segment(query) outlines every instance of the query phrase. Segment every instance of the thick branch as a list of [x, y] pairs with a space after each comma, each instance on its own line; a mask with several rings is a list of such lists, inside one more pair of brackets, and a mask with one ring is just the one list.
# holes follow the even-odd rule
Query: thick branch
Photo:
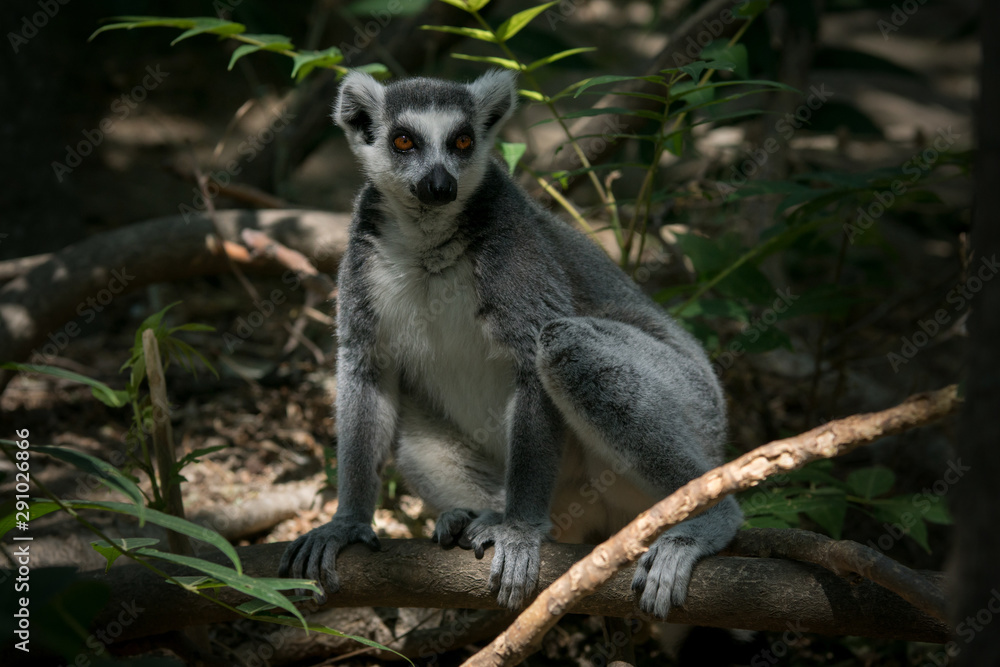
[[[55, 253], [29, 271], [0, 288], [0, 353], [3, 361], [25, 361], [36, 351], [44, 355], [60, 351], [76, 335], [87, 320], [80, 314], [92, 309], [87, 299], [106, 307], [108, 300], [148, 285], [229, 271], [229, 259], [210, 238], [214, 229], [210, 219], [199, 216], [173, 216], [136, 224], [93, 237]], [[290, 210], [244, 211], [218, 211], [215, 216], [227, 240], [238, 241], [240, 231], [247, 228], [259, 230], [280, 240], [284, 245], [301, 252], [321, 271], [334, 273], [347, 241], [348, 216], [323, 212]], [[248, 269], [281, 273], [284, 269], [263, 257], [260, 262], [248, 264]], [[9, 371], [0, 371], [0, 393], [12, 377]]]
[[926, 613], [947, 623], [944, 593], [920, 574], [872, 548], [850, 540], [836, 540], [807, 530], [755, 528], [741, 531], [726, 550], [727, 555], [789, 558], [814, 563], [840, 576], [855, 575], [869, 579], [892, 591]]
[[814, 460], [837, 456], [886, 436], [932, 422], [954, 412], [959, 404], [956, 385], [938, 391], [912, 396], [900, 405], [877, 413], [855, 415], [828, 423], [799, 435], [762, 446], [692, 481], [642, 514], [614, 536], [596, 548], [588, 558], [576, 564], [538, 597], [503, 634], [464, 664], [469, 666], [490, 665], [512, 665], [521, 662], [562, 615], [597, 590], [625, 565], [633, 562], [667, 529], [712, 507], [727, 495], [753, 487], [775, 473], [796, 469]]
[[[784, 631], [793, 623], [804, 632], [838, 635], [857, 635], [935, 642], [947, 641], [948, 627], [919, 611], [894, 594], [871, 582], [852, 584], [818, 566], [791, 560], [716, 557], [703, 560], [694, 569], [686, 605], [671, 612], [673, 622], [711, 626]], [[488, 587], [490, 559], [477, 560], [471, 551], [445, 550], [427, 540], [382, 540], [382, 551], [375, 553], [357, 544], [340, 553], [337, 564], [342, 588], [323, 608], [377, 606], [480, 609], [499, 608]], [[233, 620], [232, 612], [166, 583], [141, 566], [124, 565], [86, 575], [110, 584], [112, 598], [95, 621], [94, 627], [103, 627], [119, 614], [123, 605], [135, 604], [141, 611], [133, 623], [124, 628], [120, 641], [158, 634], [188, 626]], [[632, 570], [618, 572], [599, 592], [576, 603], [566, 611], [606, 616], [642, 617], [631, 590]], [[591, 546], [547, 543], [542, 546], [541, 585], [551, 583], [590, 551]], [[238, 548], [245, 572], [253, 576], [274, 576], [286, 544], [278, 543]], [[219, 589], [222, 600], [236, 605], [247, 599], [231, 589]], [[941, 586], [942, 576], [927, 572], [928, 580]], [[223, 556], [203, 556], [221, 564], [229, 563]], [[164, 567], [168, 572], [180, 572], [178, 568]]]

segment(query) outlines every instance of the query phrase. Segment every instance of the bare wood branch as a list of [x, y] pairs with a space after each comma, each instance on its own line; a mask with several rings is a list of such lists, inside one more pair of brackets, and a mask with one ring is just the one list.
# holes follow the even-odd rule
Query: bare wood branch
[[885, 436], [929, 423], [953, 413], [959, 404], [956, 385], [941, 390], [912, 396], [898, 406], [876, 413], [855, 415], [828, 423], [797, 436], [773, 442], [758, 448], [692, 481], [642, 514], [614, 536], [594, 549], [592, 554], [578, 563], [539, 595], [504, 633], [465, 663], [468, 667], [510, 665], [522, 662], [544, 635], [571, 607], [595, 592], [621, 568], [637, 559], [659, 535], [669, 528], [712, 507], [727, 495], [753, 487], [774, 473], [797, 469], [811, 461], [840, 455]]
[[892, 591], [926, 613], [947, 623], [946, 605], [943, 591], [918, 573], [872, 548], [850, 540], [836, 540], [810, 531], [791, 529], [768, 529], [757, 528], [740, 531], [734, 541], [725, 551], [728, 555], [789, 558], [813, 563], [821, 566], [840, 576], [857, 575], [871, 580]]

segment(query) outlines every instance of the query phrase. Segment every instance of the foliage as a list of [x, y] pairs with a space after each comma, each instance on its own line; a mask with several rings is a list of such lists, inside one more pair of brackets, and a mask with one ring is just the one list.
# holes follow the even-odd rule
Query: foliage
[[925, 551], [930, 552], [927, 536], [927, 522], [950, 525], [951, 519], [942, 497], [927, 490], [917, 494], [890, 495], [895, 483], [895, 474], [888, 468], [877, 466], [854, 470], [843, 481], [833, 475], [833, 461], [827, 460], [813, 463], [801, 469], [769, 479], [764, 485], [741, 494], [740, 501], [748, 527], [767, 527], [786, 528], [798, 526], [802, 513], [835, 539], [841, 539], [848, 507], [853, 508], [879, 521], [895, 542], [905, 533], [917, 542]]
[[[292, 58], [291, 77], [300, 81], [316, 68], [332, 69], [339, 75], [347, 74], [348, 69], [339, 64], [344, 60], [343, 53], [336, 47], [319, 50], [295, 50], [292, 39], [284, 35], [274, 34], [248, 34], [244, 24], [213, 17], [199, 17], [183, 18], [140, 16], [119, 16], [110, 20], [117, 21], [101, 27], [90, 36], [91, 40], [100, 34], [112, 30], [159, 27], [166, 27], [184, 30], [181, 34], [172, 41], [171, 45], [197, 35], [212, 34], [244, 43], [232, 53], [228, 66], [230, 71], [239, 59], [259, 51], [268, 51]], [[383, 64], [374, 63], [357, 68], [378, 77], [388, 76], [388, 71]]]
[[[129, 380], [124, 390], [116, 390], [95, 379], [46, 365], [3, 363], [0, 368], [24, 372], [42, 373], [88, 385], [96, 398], [111, 408], [132, 407], [132, 424], [127, 441], [130, 461], [148, 475], [154, 498], [149, 498], [138, 484], [138, 478], [94, 456], [65, 447], [32, 444], [31, 451], [62, 460], [126, 498], [128, 502], [68, 500], [51, 493], [37, 478], [32, 482], [48, 497], [12, 500], [0, 505], [0, 538], [18, 526], [57, 511], [65, 511], [100, 538], [90, 545], [105, 558], [108, 569], [122, 555], [148, 568], [174, 584], [232, 610], [239, 615], [279, 625], [291, 625], [341, 637], [347, 637], [369, 646], [387, 648], [366, 639], [307, 622], [293, 603], [308, 600], [309, 596], [287, 595], [282, 591], [299, 590], [321, 593], [315, 582], [305, 579], [251, 577], [245, 574], [236, 550], [219, 532], [163, 512], [166, 503], [161, 490], [183, 479], [181, 469], [223, 446], [194, 450], [175, 463], [166, 479], [158, 478], [146, 441], [156, 418], [148, 395], [143, 395], [142, 387], [147, 367], [143, 344], [143, 332], [153, 330], [165, 368], [174, 361], [196, 374], [196, 360], [218, 375], [205, 356], [174, 334], [192, 331], [211, 331], [213, 327], [192, 323], [171, 327], [164, 324], [164, 316], [178, 301], [145, 318], [136, 332], [128, 360], [122, 365], [120, 372], [129, 371]], [[141, 526], [148, 522], [212, 546], [228, 559], [231, 565], [221, 565], [205, 559], [156, 549], [158, 538], [110, 538], [79, 513], [84, 510], [98, 510], [134, 516]], [[72, 596], [42, 628], [42, 633], [59, 634], [57, 629], [68, 623], [71, 631], [66, 639], [51, 645], [71, 661], [88, 637], [85, 628], [99, 608], [81, 607], [73, 601], [74, 590], [87, 585], [68, 578], [57, 596]], [[232, 608], [214, 594], [219, 587], [229, 587], [251, 597], [251, 601]], [[157, 561], [181, 565], [202, 573], [196, 576], [170, 576], [156, 566]], [[0, 439], [4, 453], [14, 462], [19, 443]], [[141, 449], [141, 456], [134, 455], [136, 442]], [[292, 616], [276, 614], [280, 610]]]

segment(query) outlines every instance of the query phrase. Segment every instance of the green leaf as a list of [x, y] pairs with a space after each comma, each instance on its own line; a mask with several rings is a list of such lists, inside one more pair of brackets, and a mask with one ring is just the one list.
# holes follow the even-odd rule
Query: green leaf
[[[236, 551], [226, 539], [214, 531], [181, 518], [172, 516], [149, 508], [144, 508], [145, 519], [149, 522], [210, 544], [224, 553], [232, 562], [237, 572], [242, 572], [242, 566]], [[134, 506], [128, 504], [110, 501], [95, 501], [63, 500], [62, 504], [71, 509], [78, 510], [86, 509], [110, 511], [139, 518], [139, 510]], [[61, 509], [59, 505], [52, 501], [35, 499], [29, 507], [32, 514], [32, 519]], [[13, 515], [0, 516], [0, 538], [13, 528], [15, 520]]]
[[245, 32], [245, 25], [217, 18], [201, 18], [192, 19], [196, 22], [193, 27], [183, 33], [172, 41], [170, 45], [175, 45], [179, 42], [188, 38], [201, 34], [213, 34], [221, 36], [227, 36]]
[[521, 71], [521, 64], [513, 60], [492, 56], [476, 56], [458, 53], [454, 53], [450, 55], [456, 59], [493, 64], [516, 71]]
[[715, 40], [704, 47], [700, 54], [701, 58], [707, 62], [708, 67], [716, 70], [731, 71], [741, 79], [746, 79], [749, 75], [748, 59], [746, 45], [739, 43], [730, 45], [727, 40]]
[[34, 451], [48, 455], [68, 463], [85, 473], [92, 475], [108, 488], [123, 494], [133, 502], [138, 510], [140, 523], [145, 523], [145, 497], [134, 481], [114, 466], [96, 457], [71, 449], [57, 446], [45, 445], [33, 445]]
[[187, 590], [193, 591], [222, 588], [227, 585], [215, 579], [204, 575], [193, 575], [191, 576], [173, 576], [167, 583], [175, 585], [179, 585]]
[[[278, 52], [282, 51], [291, 50], [294, 48], [290, 38], [283, 35], [269, 34], [250, 34], [243, 35], [243, 39], [260, 42], [260, 44], [244, 44], [235, 49], [232, 56], [227, 69], [231, 70], [237, 61], [242, 57], [258, 51], [263, 50]], [[215, 330], [211, 326], [206, 329], [197, 329], [200, 330]], [[196, 325], [199, 326], [208, 326], [206, 325]]]
[[490, 43], [497, 43], [492, 32], [485, 30], [472, 28], [449, 26], [422, 25], [419, 29], [428, 30], [432, 30], [455, 34]]
[[[136, 550], [135, 554], [186, 566], [208, 575], [243, 593], [276, 606], [294, 615], [305, 628], [306, 623], [304, 618], [295, 606], [283, 595], [268, 584], [230, 568], [199, 558], [165, 552], [148, 548], [141, 548]], [[298, 587], [307, 589], [317, 593], [321, 592], [317, 585], [311, 581], [298, 580]]]
[[581, 47], [562, 51], [557, 53], [535, 61], [526, 66], [524, 71], [531, 72], [539, 68], [558, 61], [571, 56], [587, 52], [595, 51], [597, 47]]
[[201, 457], [214, 452], [217, 451], [228, 448], [228, 445], [218, 445], [205, 448], [199, 448], [187, 454], [175, 464], [178, 469], [182, 468], [187, 465], [198, 461]]
[[[374, 641], [364, 637], [347, 634], [321, 625], [311, 624], [307, 624], [304, 626], [307, 630], [317, 632], [333, 636], [352, 639], [362, 644], [367, 646], [384, 650], [394, 653], [408, 662], [411, 666], [414, 664], [410, 659], [395, 651]], [[295, 620], [287, 617], [277, 616], [262, 616], [258, 615], [253, 617], [257, 620], [280, 625], [284, 625], [292, 627], [300, 627], [300, 624], [295, 622]]]
[[944, 498], [940, 496], [934, 496], [924, 493], [923, 497], [930, 504], [925, 507], [921, 507], [918, 500], [914, 500], [914, 505], [918, 507], [922, 512], [925, 520], [936, 524], [951, 525], [953, 520], [947, 508]]
[[94, 396], [104, 404], [114, 408], [123, 407], [129, 403], [129, 394], [124, 391], [113, 390], [106, 384], [83, 375], [59, 368], [45, 365], [25, 364], [8, 362], [0, 364], [0, 368], [24, 372], [40, 373], [81, 383], [90, 386]]
[[888, 526], [883, 526], [889, 533], [895, 540], [900, 532], [908, 535], [918, 543], [926, 552], [930, 553], [926, 524], [916, 508], [909, 498], [898, 497], [872, 501], [871, 506], [876, 517]]
[[854, 471], [847, 476], [847, 483], [856, 494], [868, 500], [887, 493], [892, 487], [895, 481], [895, 475], [892, 470], [882, 466], [874, 466]]
[[130, 537], [132, 538], [121, 538], [112, 540], [112, 543], [102, 540], [91, 542], [92, 548], [106, 558], [106, 572], [110, 569], [111, 565], [125, 552], [143, 547], [148, 547], [159, 543], [160, 540], [153, 538]]
[[346, 8], [348, 13], [355, 16], [368, 16], [387, 13], [393, 16], [407, 17], [417, 15], [429, 6], [434, 0], [359, 0], [352, 3]]
[[714, 100], [714, 89], [707, 86], [700, 85], [697, 81], [690, 81], [686, 80], [674, 84], [671, 89], [671, 100], [677, 100], [683, 102], [685, 106], [681, 111], [688, 111], [697, 108]]
[[339, 64], [343, 59], [343, 53], [336, 47], [330, 47], [321, 51], [305, 50], [300, 52], [293, 57], [293, 67], [291, 76], [297, 80], [301, 80], [316, 67], [327, 68], [333, 68]]
[[542, 94], [532, 90], [524, 89], [520, 89], [519, 92], [520, 95], [529, 99], [539, 102], [546, 102], [546, 97]]
[[[663, 116], [660, 114], [650, 110], [640, 109], [632, 109], [621, 107], [598, 107], [575, 111], [559, 115], [563, 120], [612, 114], [613, 115], [623, 115], [639, 117], [662, 122]], [[534, 123], [532, 127], [554, 122], [554, 118], [547, 118]]]
[[370, 63], [352, 69], [352, 71], [357, 71], [367, 73], [379, 80], [385, 79], [391, 77], [391, 73], [385, 65], [381, 63]]
[[830, 492], [815, 497], [825, 498], [826, 504], [805, 510], [805, 514], [822, 528], [831, 538], [839, 540], [841, 536], [847, 509], [846, 494], [836, 489], [825, 489]]
[[214, 17], [199, 17], [187, 18], [140, 16], [120, 16], [109, 19], [118, 22], [103, 26], [90, 35], [88, 41], [92, 40], [98, 35], [109, 30], [155, 27], [169, 27], [183, 29], [188, 30], [173, 42], [174, 43], [192, 35], [207, 32], [224, 36], [243, 32], [246, 28], [242, 24], [230, 22]]
[[526, 143], [516, 143], [500, 142], [500, 148], [502, 156], [508, 166], [510, 174], [513, 174], [518, 163], [526, 151]]
[[[16, 527], [19, 520], [17, 516], [17, 503], [16, 499], [12, 498], [0, 504], [0, 539]], [[35, 519], [44, 516], [60, 509], [58, 505], [49, 501], [41, 501], [37, 499], [28, 499], [28, 524]], [[7, 443], [10, 441], [3, 441], [1, 442]]]
[[551, 2], [545, 3], [519, 12], [502, 23], [496, 30], [496, 39], [498, 43], [503, 43], [510, 39], [530, 23], [535, 17], [553, 5], [558, 4], [558, 0]]
[[582, 92], [593, 86], [602, 85], [627, 81], [635, 81], [642, 80], [653, 83], [663, 83], [663, 78], [659, 76], [633, 76], [611, 75], [604, 75], [589, 79], [579, 84], [573, 97], [579, 97]]

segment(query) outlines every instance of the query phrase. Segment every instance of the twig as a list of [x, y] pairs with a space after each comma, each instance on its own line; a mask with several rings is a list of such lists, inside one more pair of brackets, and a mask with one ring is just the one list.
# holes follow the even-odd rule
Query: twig
[[[148, 329], [141, 335], [151, 402], [153, 409], [153, 424], [152, 437], [158, 475], [167, 513], [180, 518], [185, 518], [179, 478], [173, 474], [176, 459], [170, 414], [170, 408], [167, 396], [164, 372], [155, 333], [152, 329]], [[167, 535], [171, 553], [186, 555], [194, 555], [194, 550], [187, 536], [168, 529]]]
[[850, 540], [836, 540], [810, 531], [795, 529], [774, 529], [755, 528], [740, 531], [726, 551], [729, 555], [770, 558], [774, 557], [789, 558], [817, 564], [840, 576], [851, 574], [859, 575], [871, 580], [894, 592], [929, 615], [947, 623], [946, 603], [943, 592], [933, 583], [915, 571], [871, 548]]
[[542, 637], [572, 605], [594, 592], [621, 568], [637, 559], [667, 529], [712, 507], [727, 495], [753, 487], [775, 473], [796, 469], [811, 461], [840, 455], [885, 436], [917, 427], [935, 421], [954, 412], [959, 404], [956, 385], [940, 390], [913, 396], [897, 406], [877, 413], [856, 415], [831, 422], [794, 437], [776, 441], [758, 448], [693, 480], [645, 512], [575, 565], [538, 596], [505, 632], [465, 663], [466, 667], [513, 665], [523, 661]]

